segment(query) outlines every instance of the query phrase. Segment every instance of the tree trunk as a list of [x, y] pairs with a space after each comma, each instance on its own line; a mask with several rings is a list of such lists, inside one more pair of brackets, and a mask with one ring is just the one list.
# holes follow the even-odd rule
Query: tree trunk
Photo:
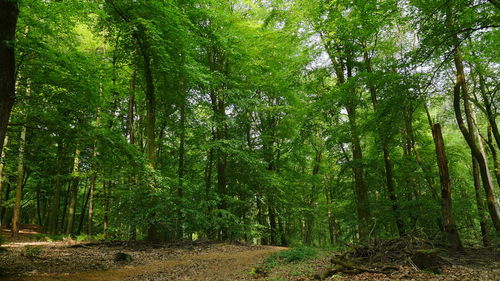
[[104, 235], [107, 236], [107, 231], [109, 227], [109, 208], [110, 204], [111, 186], [111, 181], [106, 182], [103, 182], [104, 205], [103, 208], [103, 227]]
[[15, 42], [16, 28], [19, 11], [18, 8], [17, 1], [7, 0], [0, 0], [0, 151], [2, 151], [7, 130], [7, 128], [15, 98], [15, 77], [16, 73], [15, 50]]
[[180, 128], [179, 147], [178, 170], [178, 185], [177, 194], [179, 201], [177, 219], [177, 232], [176, 230], [177, 239], [182, 239], [184, 234], [183, 231], [183, 221], [184, 221], [182, 212], [183, 204], [182, 204], [184, 189], [185, 158], [185, 148], [186, 126], [186, 102], [185, 79], [183, 74], [181, 72], [179, 79], [179, 94], [181, 98], [180, 105]]
[[434, 140], [441, 185], [441, 194], [442, 204], [441, 208], [444, 230], [447, 234], [447, 238], [453, 249], [463, 251], [464, 249], [454, 222], [452, 210], [451, 185], [448, 168], [448, 162], [445, 150], [444, 142], [442, 136], [440, 125], [438, 123], [433, 125], [432, 131]]
[[[4, 206], [2, 206], [1, 209], [0, 220], [2, 221], [2, 225], [6, 226], [7, 228], [7, 220], [8, 222], [7, 215], [7, 208]], [[7, 186], [6, 190], [5, 201], [7, 201], [10, 199], [10, 195], [11, 187], [10, 183], [7, 182]]]
[[[318, 191], [315, 183], [313, 183], [311, 188], [311, 192], [310, 197], [308, 204], [310, 208], [305, 218], [305, 229], [304, 244], [308, 246], [312, 245], [313, 241], [313, 236], [315, 220], [315, 215], [314, 211], [317, 199], [317, 195]], [[318, 175], [320, 169], [322, 153], [321, 149], [316, 149], [314, 163], [312, 173], [313, 178]]]
[[156, 154], [155, 147], [155, 129], [156, 123], [155, 108], [155, 90], [150, 57], [146, 50], [143, 50], [146, 84], [146, 133], [147, 137], [146, 144], [146, 152], [147, 158], [152, 166], [155, 167]]
[[66, 227], [66, 212], [68, 208], [68, 204], [70, 200], [71, 192], [71, 181], [69, 181], [67, 185], [67, 188], [64, 197], [64, 199], [62, 215], [61, 219], [59, 221], [61, 222], [61, 226], [60, 229], [61, 229], [63, 233], [65, 233]]
[[136, 73], [135, 68], [132, 73], [132, 76], [130, 82], [130, 91], [128, 108], [127, 125], [127, 130], [130, 144], [135, 144], [134, 125], [134, 121], [135, 115], [134, 111], [135, 105], [135, 87]]
[[465, 76], [460, 48], [456, 45], [454, 59], [456, 71], [456, 82], [454, 88], [454, 110], [456, 119], [460, 130], [471, 150], [472, 154], [478, 163], [484, 190], [486, 194], [488, 209], [496, 231], [499, 236], [500, 234], [500, 214], [493, 189], [492, 179], [489, 170], [486, 158], [477, 145], [472, 132], [468, 130], [463, 120], [460, 101], [462, 97], [466, 118], [470, 118], [472, 115], [469, 101], [469, 97], [466, 86], [465, 80]]
[[52, 234], [57, 234], [58, 221], [60, 208], [61, 189], [63, 183], [62, 178], [63, 150], [63, 146], [62, 141], [59, 141], [57, 147], [57, 164], [55, 177], [54, 182], [54, 187], [55, 191], [52, 203], [49, 219], [48, 228], [48, 232]]
[[[3, 160], [5, 156], [5, 149], [7, 145], [8, 141], [8, 136], [6, 136], [4, 146], [1, 152], [0, 161], [0, 206], [2, 206], [3, 193], [4, 179], [5, 177], [4, 172], [4, 162]], [[0, 218], [0, 226], [2, 226], [3, 225], [1, 217]], [[1, 210], [3, 207], [0, 208]]]
[[[26, 139], [27, 129], [26, 125], [23, 125], [21, 130], [19, 151], [18, 162], [18, 167], [17, 172], [18, 170], [15, 198], [15, 203], [13, 211], [12, 226], [12, 236], [16, 237], [19, 231], [21, 214], [21, 204], [23, 189], [24, 178], [25, 172], [25, 161]], [[27, 95], [29, 95], [29, 89], [27, 89]]]
[[78, 189], [79, 181], [79, 169], [80, 151], [77, 143], [77, 147], [75, 151], [74, 161], [72, 174], [72, 178], [70, 190], [70, 202], [68, 218], [66, 232], [66, 234], [73, 234], [73, 228], [76, 208], [77, 206]]
[[[485, 139], [480, 136], [480, 141], [481, 141], [480, 145], [482, 145], [482, 141], [483, 139], [486, 143], [488, 147], [492, 157], [493, 163], [494, 173], [497, 180], [498, 186], [500, 186], [500, 164], [498, 156], [498, 152], [491, 138], [491, 126], [489, 126], [488, 129], [488, 137], [489, 138]], [[480, 150], [484, 150], [484, 148]]]
[[[371, 224], [371, 215], [368, 196], [368, 191], [364, 177], [363, 159], [362, 152], [356, 120], [356, 104], [355, 89], [347, 89], [352, 92], [345, 106], [348, 114], [348, 120], [351, 139], [352, 151], [353, 159], [352, 168], [354, 176], [356, 201], [357, 205], [356, 208], [358, 223], [358, 233], [361, 241], [366, 241], [369, 239], [369, 235]], [[346, 81], [344, 74], [344, 70], [347, 69], [347, 78], [351, 78], [352, 74], [352, 59], [349, 55], [345, 58], [341, 57], [337, 59], [333, 54], [331, 49], [327, 47], [328, 54], [334, 66], [337, 78], [337, 85], [343, 85]]]
[[484, 105], [484, 107], [487, 119], [492, 133], [498, 147], [500, 148], [500, 135], [498, 127], [493, 109], [492, 102], [491, 104], [490, 99], [488, 96], [485, 84], [484, 77], [483, 77], [481, 68], [478, 64], [476, 68], [478, 74], [479, 80], [479, 87], [481, 95]]
[[90, 194], [90, 187], [89, 187], [86, 193], [85, 199], [81, 209], [77, 231], [77, 232], [75, 233], [80, 234], [83, 228], [84, 221], [88, 203], [89, 202]]
[[473, 172], [474, 186], [476, 201], [476, 205], [478, 210], [478, 214], [480, 221], [480, 227], [482, 238], [483, 245], [487, 248], [490, 244], [489, 237], [489, 229], [484, 212], [484, 206], [481, 191], [481, 183], [479, 170], [479, 166], [475, 158], [472, 155], [472, 164]]
[[94, 142], [92, 155], [91, 162], [92, 167], [91, 167], [89, 191], [89, 197], [88, 218], [88, 226], [87, 224], [88, 229], [87, 233], [89, 237], [93, 237], [93, 225], [94, 203], [94, 197], [95, 189], [97, 178], [96, 164], [95, 164], [97, 153], [97, 144], [98, 143]]
[[[382, 144], [383, 155], [385, 172], [386, 182], [392, 209], [399, 235], [402, 236], [404, 235], [404, 225], [402, 220], [400, 216], [399, 207], [396, 195], [393, 172], [393, 165], [390, 154], [389, 149], [387, 142], [382, 134], [383, 130], [382, 128], [378, 128], [379, 138], [381, 140]], [[375, 114], [378, 114], [378, 106], [377, 91], [373, 83], [369, 82], [368, 84], [371, 96], [372, 104]], [[366, 49], [366, 44], [363, 44], [365, 48], [363, 53], [365, 66], [368, 73], [372, 73], [371, 58], [370, 58]]]

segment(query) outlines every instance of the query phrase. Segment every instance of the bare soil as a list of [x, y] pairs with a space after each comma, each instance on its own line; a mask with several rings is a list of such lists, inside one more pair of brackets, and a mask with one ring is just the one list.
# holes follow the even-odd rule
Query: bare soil
[[[6, 268], [6, 275], [0, 280], [11, 281], [53, 281], [57, 280], [72, 281], [101, 281], [178, 280], [255, 280], [250, 272], [258, 265], [271, 253], [286, 249], [281, 247], [259, 246], [221, 243], [217, 244], [200, 242], [169, 245], [154, 245], [143, 243], [108, 242], [104, 243], [77, 243], [71, 240], [52, 242], [30, 241], [26, 238], [31, 235], [25, 233], [24, 238], [6, 244], [7, 251], [0, 254], [0, 268]], [[124, 261], [120, 262], [115, 261], [116, 253], [126, 253], [132, 257], [132, 261], [128, 262]], [[33, 247], [40, 249], [33, 256]], [[8, 236], [8, 232], [3, 231], [4, 236]]]
[[[269, 254], [286, 249], [281, 247], [243, 245], [239, 244], [195, 242], [165, 245], [155, 245], [137, 242], [133, 243], [119, 242], [80, 243], [73, 240], [53, 242], [32, 240], [37, 233], [36, 227], [27, 227], [21, 231], [20, 237], [6, 245], [7, 252], [0, 252], [0, 267], [6, 270], [0, 280], [9, 281], [114, 281], [201, 280], [317, 280], [318, 273], [331, 270], [335, 266], [331, 261], [332, 257], [338, 257], [339, 253], [325, 251], [315, 259], [300, 263], [279, 265], [269, 270], [265, 270], [262, 262]], [[395, 269], [386, 273], [360, 272], [353, 274], [346, 272], [339, 272], [322, 277], [323, 280], [467, 280], [500, 280], [500, 257], [498, 249], [467, 249], [466, 253], [453, 253], [443, 252], [439, 255], [444, 259], [441, 273], [437, 274], [417, 268], [404, 253], [412, 247], [405, 239], [385, 242], [376, 247], [366, 248], [357, 248], [348, 255], [342, 255], [342, 259], [348, 260], [361, 267], [378, 270], [390, 264]], [[124, 253], [131, 256], [132, 261], [115, 261], [116, 253]], [[9, 239], [9, 231], [3, 230], [0, 234]]]

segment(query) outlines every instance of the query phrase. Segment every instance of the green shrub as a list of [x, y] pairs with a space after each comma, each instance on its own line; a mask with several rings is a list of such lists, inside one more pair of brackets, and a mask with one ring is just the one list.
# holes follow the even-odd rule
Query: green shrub
[[92, 239], [92, 237], [87, 234], [81, 234], [76, 236], [76, 241], [79, 242], [91, 241]]
[[32, 258], [40, 256], [40, 255], [42, 251], [42, 247], [40, 246], [32, 246], [28, 245], [24, 247], [24, 252], [21, 254], [26, 257]]
[[300, 247], [278, 252], [270, 255], [269, 257], [265, 259], [264, 263], [267, 268], [272, 268], [281, 263], [292, 263], [301, 262], [306, 260], [311, 259], [317, 256], [318, 252], [316, 249], [308, 247]]

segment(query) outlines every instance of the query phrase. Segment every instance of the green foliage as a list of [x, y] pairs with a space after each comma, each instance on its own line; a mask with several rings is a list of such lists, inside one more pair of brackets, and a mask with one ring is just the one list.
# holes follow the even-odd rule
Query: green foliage
[[[452, 183], [453, 211], [460, 234], [471, 244], [480, 242], [480, 220], [485, 217], [487, 226], [492, 226], [487, 213], [478, 214], [485, 192], [480, 191], [477, 205], [469, 149], [456, 125], [450, 93], [452, 89], [452, 35], [458, 36], [465, 61], [475, 123], [485, 140], [487, 160], [494, 172], [494, 152], [500, 149], [491, 135], [486, 102], [490, 102], [490, 116], [498, 116], [498, 45], [500, 33], [495, 25], [498, 14], [492, 5], [461, 0], [440, 1], [420, 0], [404, 1], [386, 0], [204, 1], [67, 1], [19, 1], [20, 15], [16, 38], [17, 97], [8, 132], [9, 140], [3, 155], [2, 197], [6, 197], [5, 186], [10, 186], [9, 198], [1, 198], [1, 204], [11, 210], [16, 200], [12, 193], [17, 181], [20, 147], [26, 146], [22, 209], [22, 223], [36, 223], [48, 230], [48, 220], [59, 226], [54, 232], [77, 236], [77, 240], [148, 239], [149, 233], [158, 232], [158, 240], [171, 241], [187, 239], [236, 240], [254, 243], [320, 246], [360, 241], [359, 228], [364, 225], [355, 208], [367, 204], [371, 238], [393, 238], [399, 235], [397, 216], [407, 233], [437, 238], [441, 208], [438, 173], [433, 138], [429, 122], [442, 124]], [[355, 169], [361, 169], [366, 193], [357, 195]], [[73, 229], [66, 230], [71, 199], [76, 194]], [[89, 202], [93, 202], [92, 238], [82, 234], [89, 230]], [[59, 241], [64, 235], [36, 235], [46, 241]], [[394, 194], [388, 189], [388, 166], [392, 168]], [[25, 145], [18, 136], [24, 125], [28, 132]], [[357, 141], [360, 153], [353, 157]], [[454, 20], [455, 26], [446, 25], [447, 20]]]
[[302, 262], [311, 259], [315, 258], [318, 254], [318, 250], [314, 248], [308, 247], [298, 247], [296, 248], [290, 249], [271, 254], [270, 256], [265, 259], [264, 264], [266, 268], [272, 268], [280, 264], [295, 263]]
[[23, 252], [20, 254], [22, 255], [29, 258], [38, 258], [41, 254], [43, 250], [42, 246], [36, 246], [28, 245], [23, 248]]

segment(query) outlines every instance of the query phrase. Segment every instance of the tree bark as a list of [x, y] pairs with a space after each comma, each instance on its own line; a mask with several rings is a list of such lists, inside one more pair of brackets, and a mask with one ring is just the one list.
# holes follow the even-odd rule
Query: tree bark
[[[395, 188], [393, 172], [393, 165], [390, 154], [389, 147], [382, 134], [383, 130], [382, 128], [378, 128], [379, 138], [382, 143], [382, 147], [384, 163], [386, 182], [392, 209], [399, 235], [402, 236], [404, 235], [404, 225], [402, 220], [400, 216], [398, 200], [397, 199]], [[378, 107], [377, 90], [373, 84], [374, 83], [368, 82], [372, 103], [373, 109], [376, 115], [378, 112]], [[363, 53], [364, 61], [367, 73], [372, 73], [371, 60], [366, 49], [366, 44], [363, 44], [365, 49]]]
[[468, 145], [474, 158], [476, 159], [478, 163], [484, 190], [486, 194], [487, 204], [489, 213], [498, 236], [500, 236], [500, 214], [495, 194], [493, 189], [493, 185], [487, 162], [487, 158], [480, 150], [476, 143], [476, 139], [474, 137], [474, 132], [468, 130], [462, 116], [461, 101], [462, 99], [465, 114], [467, 121], [472, 120], [472, 113], [469, 94], [467, 88], [463, 62], [460, 46], [460, 41], [456, 32], [455, 31], [455, 23], [453, 7], [453, 2], [448, 2], [446, 8], [447, 15], [446, 20], [446, 25], [452, 35], [454, 51], [454, 62], [456, 73], [456, 80], [453, 89], [453, 104], [455, 116], [458, 126]]
[[440, 124], [433, 124], [432, 132], [435, 146], [441, 185], [441, 208], [443, 225], [449, 242], [453, 249], [463, 251], [464, 249], [454, 222], [452, 210], [451, 185], [448, 168], [448, 162], [445, 150], [444, 142], [442, 136]]
[[50, 211], [49, 221], [48, 225], [48, 229], [49, 233], [53, 234], [57, 234], [58, 222], [60, 207], [61, 190], [63, 182], [62, 179], [62, 173], [63, 147], [62, 141], [60, 140], [57, 146], [57, 164], [55, 177], [54, 182], [54, 187], [55, 191]]
[[[97, 180], [97, 174], [95, 160], [96, 162], [97, 150], [97, 144], [94, 140], [93, 150], [91, 159], [91, 163], [92, 167], [91, 167], [89, 191], [89, 199], [88, 216], [87, 233], [89, 237], [93, 237], [93, 226], [94, 204], [94, 200], [95, 188]], [[96, 119], [99, 120], [99, 118]]]
[[[305, 227], [304, 244], [308, 246], [312, 245], [313, 241], [313, 233], [315, 221], [315, 216], [314, 211], [317, 199], [317, 195], [318, 191], [315, 183], [313, 183], [311, 187], [311, 192], [308, 204], [310, 209], [307, 214], [305, 218]], [[322, 153], [321, 149], [316, 149], [313, 167], [312, 174], [313, 177], [318, 175], [320, 169]]]
[[[0, 161], [0, 206], [2, 206], [3, 197], [3, 193], [4, 179], [5, 178], [4, 171], [4, 164], [5, 150], [8, 143], [8, 136], [6, 136], [4, 146], [1, 152]], [[0, 226], [2, 226], [3, 225], [1, 216], [0, 218]], [[3, 207], [0, 208], [1, 210]]]
[[470, 107], [469, 98], [465, 81], [465, 76], [460, 48], [456, 45], [454, 59], [456, 71], [456, 82], [454, 88], [454, 110], [456, 119], [460, 130], [471, 150], [472, 154], [477, 161], [479, 165], [480, 172], [484, 190], [486, 194], [488, 210], [497, 234], [500, 235], [500, 214], [493, 189], [492, 180], [485, 155], [481, 152], [476, 143], [473, 134], [467, 128], [463, 120], [460, 102], [462, 96], [465, 114], [467, 118], [472, 115]]
[[[358, 227], [359, 237], [361, 241], [367, 241], [369, 237], [371, 222], [371, 214], [369, 205], [368, 192], [367, 186], [365, 180], [362, 151], [357, 124], [357, 112], [355, 102], [355, 97], [351, 96], [347, 102], [346, 108], [348, 116], [351, 138], [353, 162], [353, 169], [355, 185], [355, 190], [357, 205]], [[346, 65], [348, 78], [352, 77], [352, 63], [350, 58], [347, 58], [347, 62]], [[352, 95], [355, 95], [355, 90], [352, 88]]]
[[0, 151], [2, 151], [7, 130], [7, 128], [13, 106], [15, 101], [15, 77], [16, 73], [15, 50], [15, 40], [17, 20], [19, 13], [17, 1], [9, 0], [0, 0]]
[[66, 234], [73, 234], [73, 229], [75, 214], [77, 203], [78, 192], [79, 178], [79, 171], [80, 151], [77, 143], [77, 147], [75, 151], [72, 175], [72, 178], [70, 190], [70, 202], [68, 218], [66, 232]]
[[177, 219], [177, 232], [176, 230], [177, 239], [182, 239], [184, 234], [183, 231], [183, 215], [182, 210], [183, 206], [182, 202], [184, 194], [184, 185], [185, 163], [185, 149], [186, 127], [186, 102], [187, 100], [185, 88], [185, 78], [182, 72], [179, 77], [179, 94], [181, 98], [180, 105], [180, 126], [179, 147], [178, 170], [178, 185], [177, 194], [179, 201]]
[[[23, 190], [23, 186], [25, 173], [25, 161], [26, 139], [27, 129], [26, 125], [23, 125], [21, 130], [19, 151], [18, 162], [18, 166], [17, 173], [18, 171], [15, 196], [15, 203], [13, 211], [12, 225], [12, 236], [16, 237], [19, 231], [20, 226], [21, 210], [21, 203]], [[27, 95], [29, 95], [29, 89], [27, 89]]]
[[107, 236], [107, 231], [109, 227], [109, 209], [110, 205], [111, 187], [111, 181], [106, 181], [108, 182], [103, 182], [103, 192], [104, 196], [103, 213], [103, 227], [104, 235]]

